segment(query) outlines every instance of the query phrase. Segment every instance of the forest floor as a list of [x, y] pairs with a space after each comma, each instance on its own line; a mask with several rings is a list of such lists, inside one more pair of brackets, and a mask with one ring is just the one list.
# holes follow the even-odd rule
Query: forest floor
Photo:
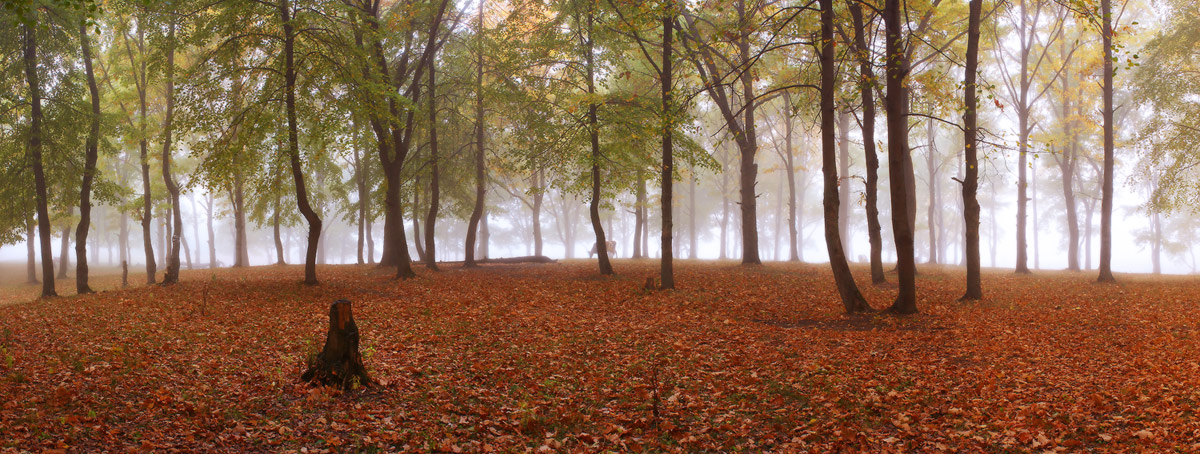
[[[599, 277], [590, 261], [543, 265], [501, 265], [433, 273], [419, 267], [416, 280], [395, 281], [390, 270], [364, 266], [320, 266], [321, 286], [304, 287], [299, 266], [183, 271], [183, 283], [34, 301], [38, 287], [18, 282], [0, 282], [0, 452], [51, 451], [375, 452], [418, 451], [471, 452], [764, 452], [1182, 452], [1200, 449], [1200, 279], [1119, 275], [1119, 285], [1095, 285], [1093, 273], [1042, 272], [1029, 277], [998, 271], [985, 273], [985, 302], [957, 302], [963, 286], [961, 269], [922, 267], [918, 282], [920, 315], [844, 317], [826, 265], [774, 264], [746, 268], [730, 262], [677, 262], [677, 291], [644, 292], [642, 283], [657, 272], [657, 261], [617, 260], [618, 277]], [[352, 299], [366, 364], [378, 385], [344, 392], [297, 383], [305, 359], [323, 344], [331, 301]], [[895, 292], [859, 281], [873, 307], [886, 307]], [[101, 276], [96, 286], [112, 290], [120, 277]]]

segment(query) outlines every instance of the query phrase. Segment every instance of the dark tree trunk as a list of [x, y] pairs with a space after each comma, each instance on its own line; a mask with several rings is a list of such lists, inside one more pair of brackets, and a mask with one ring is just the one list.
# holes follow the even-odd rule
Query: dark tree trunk
[[422, 263], [426, 261], [426, 249], [423, 243], [423, 237], [419, 222], [420, 202], [419, 195], [421, 191], [420, 179], [419, 177], [414, 180], [413, 189], [412, 214], [412, 224], [413, 228], [414, 244], [419, 259]]
[[38, 73], [37, 54], [36, 25], [26, 22], [23, 26], [23, 63], [29, 94], [30, 112], [29, 151], [33, 166], [38, 220], [38, 228], [42, 266], [42, 298], [56, 296], [50, 222], [48, 210], [47, 184], [43, 167], [42, 126], [41, 86]]
[[969, 0], [968, 36], [964, 86], [964, 133], [965, 177], [962, 186], [965, 234], [964, 242], [967, 283], [963, 300], [978, 300], [982, 298], [979, 227], [980, 223], [980, 207], [977, 196], [979, 171], [978, 166], [977, 133], [977, 88], [976, 83], [982, 0]]
[[240, 170], [235, 170], [233, 188], [231, 196], [234, 215], [235, 245], [235, 254], [234, 267], [244, 267], [249, 266], [247, 229], [244, 193], [244, 184], [243, 177]]
[[591, 150], [591, 197], [589, 203], [589, 212], [595, 238], [595, 246], [600, 274], [611, 276], [614, 272], [610, 259], [606, 237], [600, 216], [601, 178], [600, 166], [601, 156], [597, 116], [598, 106], [594, 100], [595, 92], [594, 41], [593, 37], [594, 17], [589, 3], [586, 28], [587, 36], [585, 44], [587, 53], [585, 57], [589, 99], [588, 113], [587, 117]]
[[144, 35], [145, 30], [143, 16], [138, 16], [137, 41], [140, 58], [136, 60], [126, 38], [126, 52], [131, 65], [138, 65], [138, 71], [135, 78], [139, 101], [139, 128], [141, 135], [139, 139], [139, 158], [143, 186], [142, 203], [142, 217], [141, 221], [143, 236], [143, 246], [145, 255], [147, 284], [155, 284], [157, 269], [151, 229], [151, 223], [153, 218], [152, 207], [152, 196], [150, 179], [147, 131], [147, 59], [145, 58]]
[[174, 53], [175, 25], [173, 19], [169, 26], [167, 38], [166, 65], [165, 73], [166, 81], [166, 111], [163, 125], [162, 164], [162, 175], [171, 200], [171, 212], [173, 224], [167, 259], [167, 269], [162, 284], [169, 285], [178, 282], [180, 266], [180, 239], [183, 230], [180, 202], [180, 189], [175, 181], [171, 172], [171, 152], [173, 125], [174, 95]]
[[284, 32], [285, 85], [285, 101], [288, 129], [288, 151], [299, 210], [309, 224], [308, 241], [305, 259], [305, 285], [318, 285], [315, 260], [323, 222], [309, 204], [302, 168], [298, 140], [298, 125], [295, 101], [296, 71], [294, 64], [294, 50], [295, 36], [291, 16], [292, 12], [289, 0], [280, 0], [279, 9]]
[[484, 1], [480, 0], [479, 5], [478, 21], [476, 33], [480, 36], [478, 41], [476, 77], [475, 134], [476, 149], [475, 158], [475, 175], [476, 179], [475, 202], [469, 221], [465, 241], [464, 267], [476, 267], [475, 258], [476, 238], [480, 221], [483, 215], [486, 191], [485, 182], [485, 154], [484, 129], [483, 84], [484, 63], [482, 34], [483, 30], [483, 15]]
[[93, 293], [88, 281], [89, 275], [86, 244], [91, 220], [91, 194], [93, 182], [96, 172], [100, 126], [100, 101], [98, 89], [93, 69], [90, 39], [87, 32], [86, 22], [81, 21], [79, 28], [81, 47], [84, 67], [88, 85], [91, 108], [91, 115], [85, 149], [85, 161], [80, 196], [80, 219], [76, 231], [76, 281], [77, 293], [82, 294]]
[[865, 199], [870, 249], [870, 266], [873, 285], [882, 284], [886, 282], [882, 260], [882, 239], [878, 205], [878, 174], [879, 160], [876, 152], [874, 131], [875, 121], [875, 108], [874, 93], [876, 82], [872, 67], [870, 52], [866, 39], [866, 30], [860, 4], [856, 1], [851, 0], [847, 2], [855, 25], [855, 51], [858, 55], [861, 94], [862, 98], [862, 132], [866, 165]]
[[821, 107], [822, 171], [824, 184], [823, 197], [824, 228], [827, 248], [834, 279], [846, 313], [868, 312], [872, 310], [857, 287], [845, 256], [839, 230], [839, 204], [835, 132], [835, 115], [836, 73], [833, 37], [834, 19], [833, 0], [820, 0], [822, 31], [822, 46], [820, 55], [821, 79]]
[[1104, 52], [1103, 83], [1103, 119], [1104, 153], [1101, 210], [1099, 273], [1098, 282], [1116, 282], [1111, 270], [1112, 248], [1111, 240], [1112, 234], [1112, 216], [1114, 193], [1114, 145], [1113, 68], [1111, 0], [1101, 0], [1102, 39]]
[[887, 47], [887, 97], [885, 101], [888, 129], [888, 142], [889, 184], [891, 192], [892, 220], [897, 257], [899, 293], [889, 311], [904, 314], [917, 312], [916, 304], [914, 235], [910, 209], [896, 209], [909, 206], [910, 191], [908, 175], [911, 171], [911, 151], [908, 144], [908, 88], [905, 81], [910, 70], [903, 36], [900, 7], [900, 0], [886, 0], [882, 15], [885, 23]]
[[[675, 15], [669, 9], [662, 18], [663, 28], [662, 63], [660, 77], [663, 121], [662, 142], [661, 193], [661, 211], [662, 221], [661, 234], [660, 289], [674, 289], [672, 245], [673, 224], [672, 211], [673, 185], [673, 127], [672, 116], [673, 102], [672, 98], [673, 80], [672, 56], [673, 46], [672, 42], [675, 31]], [[753, 208], [749, 213], [753, 214]]]
[[[429, 69], [429, 110], [430, 164], [431, 180], [429, 189], [430, 193], [429, 208], [427, 214], [424, 234], [426, 250], [425, 261], [428, 268], [432, 270], [437, 270], [436, 255], [436, 224], [440, 201], [440, 192], [439, 181], [440, 177], [438, 149], [437, 124], [436, 64], [430, 62]], [[537, 254], [540, 255], [540, 248]]]
[[373, 383], [367, 374], [359, 348], [360, 335], [352, 315], [352, 303], [347, 300], [338, 300], [330, 306], [329, 327], [325, 344], [321, 353], [314, 359], [309, 359], [309, 367], [301, 376], [302, 381], [321, 385], [334, 386], [344, 389], [352, 389], [358, 386], [369, 386]]

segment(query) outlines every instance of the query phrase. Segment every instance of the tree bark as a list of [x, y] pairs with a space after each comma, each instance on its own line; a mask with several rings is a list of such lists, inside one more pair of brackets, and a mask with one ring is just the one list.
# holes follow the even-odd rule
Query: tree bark
[[88, 280], [89, 274], [86, 245], [91, 221], [91, 194], [98, 156], [98, 150], [100, 122], [100, 102], [98, 89], [92, 64], [92, 50], [85, 20], [79, 23], [80, 42], [91, 107], [91, 115], [88, 134], [85, 145], [85, 161], [80, 196], [80, 218], [76, 231], [76, 285], [78, 294], [92, 293]]
[[[662, 140], [661, 195], [661, 215], [662, 219], [661, 236], [660, 289], [674, 289], [672, 245], [673, 223], [672, 213], [673, 193], [673, 126], [672, 109], [673, 69], [672, 65], [673, 37], [675, 30], [675, 16], [669, 1], [662, 19], [663, 28], [662, 63], [660, 77], [663, 121]], [[753, 207], [749, 213], [753, 216]]]
[[[59, 264], [60, 264], [56, 277], [58, 279], [65, 279], [67, 276], [67, 270], [69, 269], [70, 259], [69, 249], [70, 243], [70, 234], [71, 230], [69, 225], [64, 225], [61, 238]], [[73, 207], [68, 207], [67, 217], [73, 216]]]
[[163, 281], [164, 285], [174, 284], [178, 282], [180, 266], [180, 239], [183, 230], [180, 202], [180, 189], [175, 181], [171, 172], [171, 151], [173, 127], [174, 101], [174, 72], [175, 24], [173, 18], [169, 25], [167, 37], [166, 66], [165, 70], [166, 84], [166, 111], [163, 125], [162, 164], [162, 175], [171, 200], [171, 212], [173, 224], [167, 259], [167, 269]]
[[937, 212], [940, 207], [940, 203], [938, 195], [936, 155], [937, 155], [936, 140], [936, 128], [932, 119], [927, 122], [928, 147], [926, 157], [928, 180], [928, 199], [927, 220], [929, 239], [929, 254], [928, 263], [934, 264], [938, 263], [938, 229], [936, 223]]
[[318, 285], [315, 260], [323, 222], [309, 204], [302, 168], [298, 140], [298, 125], [295, 101], [296, 100], [295, 87], [297, 78], [294, 60], [294, 52], [295, 36], [292, 22], [290, 0], [279, 0], [279, 11], [284, 33], [285, 85], [285, 103], [288, 127], [288, 151], [299, 210], [309, 224], [308, 241], [305, 259], [305, 285]]
[[604, 230], [600, 217], [601, 177], [600, 167], [601, 157], [597, 116], [598, 106], [594, 99], [596, 91], [595, 86], [594, 41], [593, 31], [594, 27], [594, 18], [589, 1], [586, 28], [587, 35], [585, 44], [586, 50], [585, 60], [589, 103], [587, 117], [591, 150], [591, 196], [589, 204], [589, 212], [595, 238], [595, 244], [600, 274], [605, 275], [610, 275], [614, 274], [609, 255], [608, 247]]
[[373, 383], [366, 371], [359, 348], [360, 335], [352, 314], [352, 303], [347, 300], [338, 300], [331, 305], [327, 338], [322, 351], [316, 358], [309, 361], [309, 367], [301, 376], [301, 381], [325, 385], [331, 385], [346, 389], [351, 389], [357, 386], [368, 386]]
[[876, 285], [887, 283], [882, 262], [882, 239], [878, 205], [878, 173], [879, 161], [876, 149], [874, 129], [875, 125], [875, 109], [874, 92], [877, 82], [873, 72], [870, 51], [866, 39], [867, 33], [860, 4], [856, 1], [849, 0], [848, 4], [855, 28], [854, 44], [859, 63], [860, 89], [862, 100], [862, 132], [866, 165], [865, 197], [870, 251], [870, 264], [872, 283]]
[[27, 254], [27, 283], [31, 284], [35, 284], [39, 283], [37, 276], [36, 255], [34, 241], [34, 236], [35, 232], [34, 225], [34, 221], [32, 217], [26, 216], [26, 232]]
[[783, 95], [785, 107], [785, 154], [786, 173], [788, 192], [788, 204], [789, 252], [789, 261], [799, 261], [799, 234], [797, 226], [797, 206], [795, 174], [796, 168], [794, 161], [794, 128], [793, 119], [794, 109], [790, 91], [784, 90]]
[[412, 221], [414, 241], [414, 245], [418, 256], [418, 260], [426, 262], [426, 251], [423, 242], [422, 230], [419, 223], [420, 201], [419, 197], [421, 190], [419, 175], [414, 181], [412, 192], [413, 193], [412, 210]]
[[214, 198], [212, 193], [208, 192], [206, 196], [207, 228], [209, 255], [209, 266], [211, 270], [217, 268], [216, 250], [215, 241], [214, 218]]
[[1112, 213], [1114, 200], [1114, 143], [1113, 68], [1111, 0], [1101, 0], [1102, 39], [1104, 54], [1103, 81], [1103, 118], [1104, 152], [1101, 211], [1099, 273], [1098, 282], [1115, 282], [1115, 278], [1111, 270], [1112, 248], [1111, 240], [1112, 234]]
[[543, 205], [544, 197], [545, 183], [544, 170], [539, 169], [534, 172], [534, 187], [532, 213], [532, 217], [534, 248], [535, 255], [541, 256], [543, 249], [543, 240], [540, 220], [541, 210]]
[[908, 144], [908, 88], [905, 82], [910, 71], [908, 59], [904, 44], [899, 0], [886, 0], [882, 14], [885, 22], [887, 49], [887, 97], [885, 101], [888, 129], [888, 142], [889, 184], [891, 192], [892, 220], [897, 257], [899, 293], [889, 311], [902, 314], [917, 313], [915, 281], [914, 235], [910, 209], [896, 209], [909, 206], [910, 190], [907, 176], [911, 171], [911, 151]]
[[[437, 270], [436, 253], [436, 224], [440, 201], [440, 180], [437, 128], [436, 64], [430, 62], [428, 86], [429, 108], [430, 166], [431, 178], [429, 190], [430, 194], [430, 204], [427, 214], [424, 234], [426, 249], [425, 262], [428, 269]], [[540, 255], [540, 248], [537, 254]]]
[[480, 220], [483, 215], [486, 191], [485, 184], [486, 175], [485, 170], [484, 118], [483, 95], [483, 85], [484, 63], [482, 34], [483, 30], [483, 17], [484, 1], [480, 0], [479, 5], [477, 29], [478, 38], [476, 78], [475, 133], [476, 150], [475, 157], [475, 174], [476, 180], [475, 203], [469, 220], [465, 243], [464, 267], [476, 267], [475, 258], [476, 238]]
[[964, 210], [964, 244], [967, 281], [965, 292], [961, 300], [982, 300], [980, 242], [979, 236], [980, 214], [980, 207], [977, 196], [978, 185], [977, 114], [977, 72], [982, 0], [969, 0], [968, 36], [964, 84], [964, 144], [965, 176], [962, 186], [962, 194]]
[[643, 258], [647, 251], [643, 251], [642, 246], [642, 240], [643, 226], [645, 222], [646, 186], [644, 172], [640, 167], [637, 171], [637, 185], [635, 191], [635, 205], [634, 209], [635, 221], [635, 230], [633, 238], [633, 249], [632, 258]]
[[836, 67], [833, 38], [834, 22], [833, 0], [820, 0], [822, 32], [820, 60], [821, 74], [821, 106], [822, 171], [824, 184], [823, 199], [824, 227], [827, 249], [834, 280], [846, 313], [868, 312], [872, 310], [857, 287], [845, 255], [839, 228], [839, 207], [838, 180], [836, 156], [835, 121]]
[[848, 258], [853, 256], [852, 252], [853, 248], [849, 232], [849, 222], [851, 202], [849, 137], [850, 119], [850, 112], [844, 108], [838, 110], [837, 114], [838, 154], [838, 179], [839, 201], [838, 224], [839, 237], [842, 242], [844, 255]]
[[1064, 124], [1064, 136], [1069, 142], [1062, 147], [1062, 155], [1058, 162], [1060, 168], [1068, 234], [1068, 271], [1080, 271], [1079, 254], [1079, 225], [1076, 200], [1073, 187], [1076, 164], [1076, 150], [1078, 142], [1071, 116], [1071, 105], [1069, 95], [1069, 78], [1065, 67], [1062, 79], [1062, 98], [1063, 102], [1062, 111], [1062, 120]]
[[48, 210], [47, 184], [43, 167], [42, 126], [43, 116], [41, 102], [41, 86], [38, 72], [37, 55], [36, 25], [26, 21], [23, 25], [23, 59], [25, 76], [29, 92], [30, 114], [29, 151], [33, 166], [38, 220], [38, 228], [42, 266], [42, 290], [41, 297], [46, 298], [56, 296], [51, 238], [52, 234]]
[[244, 267], [249, 266], [248, 251], [248, 243], [246, 213], [244, 193], [244, 180], [240, 170], [236, 170], [236, 164], [235, 169], [233, 187], [231, 195], [234, 218], [235, 242], [235, 254], [234, 267]]

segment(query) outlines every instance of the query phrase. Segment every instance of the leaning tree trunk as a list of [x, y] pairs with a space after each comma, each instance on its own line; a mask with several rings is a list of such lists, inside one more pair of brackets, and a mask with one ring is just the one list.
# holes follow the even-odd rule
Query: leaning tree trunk
[[91, 114], [85, 148], [85, 163], [80, 194], [80, 219], [76, 231], [76, 281], [77, 293], [82, 294], [93, 293], [88, 281], [89, 275], [86, 244], [91, 220], [91, 194], [93, 181], [96, 173], [96, 166], [98, 155], [99, 132], [101, 115], [99, 94], [93, 69], [90, 42], [85, 21], [81, 22], [79, 28], [82, 57], [87, 80], [91, 105]]
[[968, 38], [964, 86], [964, 132], [965, 178], [962, 184], [962, 193], [964, 208], [965, 237], [964, 241], [967, 283], [963, 300], [977, 300], [982, 298], [981, 279], [981, 266], [979, 228], [980, 222], [980, 207], [977, 196], [978, 184], [977, 115], [976, 78], [978, 59], [982, 0], [970, 0], [969, 11]]
[[822, 46], [820, 57], [821, 67], [821, 107], [822, 171], [824, 184], [823, 199], [824, 227], [827, 249], [835, 282], [846, 313], [866, 312], [871, 310], [855, 283], [844, 252], [839, 226], [839, 201], [835, 135], [835, 115], [836, 74], [833, 39], [833, 0], [821, 0]]
[[586, 69], [588, 80], [588, 93], [593, 101], [589, 102], [587, 118], [589, 129], [591, 152], [591, 196], [589, 204], [589, 212], [595, 238], [595, 247], [597, 252], [600, 275], [613, 275], [614, 271], [611, 265], [606, 237], [600, 217], [601, 178], [600, 165], [601, 159], [597, 115], [598, 107], [594, 100], [595, 89], [593, 18], [593, 12], [589, 9], [587, 17], [586, 62]]
[[359, 348], [359, 332], [352, 316], [352, 303], [347, 300], [339, 300], [330, 305], [329, 318], [329, 327], [325, 344], [321, 353], [314, 359], [309, 359], [309, 367], [301, 376], [302, 381], [347, 389], [351, 389], [357, 386], [369, 386], [373, 383], [366, 371]]
[[[437, 271], [436, 250], [436, 223], [440, 205], [440, 178], [437, 131], [436, 66], [435, 62], [429, 62], [429, 105], [430, 169], [431, 175], [429, 208], [427, 214], [424, 234], [426, 251], [425, 262], [428, 268]], [[414, 235], [422, 235], [418, 231]], [[418, 216], [414, 211], [414, 217]]]

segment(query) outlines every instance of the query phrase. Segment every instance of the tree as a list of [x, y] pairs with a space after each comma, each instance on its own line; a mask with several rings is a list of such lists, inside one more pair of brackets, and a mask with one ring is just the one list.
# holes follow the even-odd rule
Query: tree
[[826, 245], [835, 282], [846, 313], [868, 312], [872, 310], [854, 282], [844, 251], [839, 226], [839, 201], [835, 131], [836, 115], [835, 111], [836, 77], [836, 63], [834, 52], [833, 22], [834, 22], [833, 0], [820, 0], [821, 16], [821, 49], [820, 53], [821, 73], [821, 121], [823, 192], [824, 226]]
[[38, 44], [36, 31], [38, 27], [35, 17], [27, 17], [21, 25], [23, 36], [23, 58], [25, 77], [29, 94], [30, 116], [29, 139], [28, 149], [33, 168], [36, 198], [36, 204], [40, 245], [40, 254], [42, 261], [42, 298], [58, 296], [55, 289], [54, 267], [52, 257], [51, 237], [46, 178], [43, 167], [42, 130], [43, 113], [42, 108], [42, 87], [39, 73], [37, 54]]
[[918, 312], [916, 305], [914, 233], [910, 210], [896, 208], [908, 206], [909, 188], [907, 184], [906, 171], [911, 172], [911, 152], [908, 142], [908, 126], [909, 94], [906, 80], [910, 72], [906, 33], [902, 31], [901, 9], [899, 0], [886, 0], [882, 11], [886, 33], [886, 49], [887, 95], [885, 102], [887, 117], [888, 139], [889, 188], [891, 193], [892, 224], [897, 254], [899, 293], [895, 301], [888, 310], [895, 313], [906, 314]]
[[1104, 151], [1101, 208], [1101, 227], [1099, 273], [1098, 282], [1116, 282], [1111, 270], [1112, 248], [1112, 221], [1114, 166], [1113, 71], [1113, 39], [1111, 5], [1111, 0], [1101, 0], [1100, 20], [1104, 56], [1102, 81], [1103, 91], [1103, 104], [1102, 113], [1103, 119]]
[[859, 65], [859, 87], [862, 99], [862, 108], [861, 127], [866, 165], [865, 192], [865, 199], [870, 249], [870, 264], [872, 283], [878, 285], [886, 282], [882, 261], [882, 240], [877, 199], [878, 173], [879, 161], [875, 146], [875, 107], [874, 94], [878, 83], [872, 67], [871, 52], [867, 39], [868, 33], [860, 6], [857, 0], [848, 0], [848, 9], [852, 18], [855, 32], [853, 46]]
[[80, 194], [80, 218], [76, 233], [76, 287], [79, 294], [93, 293], [88, 281], [89, 272], [86, 246], [91, 219], [91, 196], [98, 155], [101, 115], [100, 98], [92, 63], [92, 51], [88, 31], [88, 20], [81, 20], [78, 28], [80, 41], [81, 53], [88, 85], [91, 108], [91, 116], [85, 150], [86, 155]]
[[962, 300], [977, 300], [982, 298], [981, 271], [979, 241], [980, 207], [977, 196], [979, 176], [977, 110], [978, 109], [977, 96], [978, 46], [980, 34], [982, 0], [971, 0], [969, 5], [968, 36], [964, 77], [964, 143], [965, 177], [962, 183], [962, 193], [964, 208], [965, 235], [964, 240], [967, 285]]

